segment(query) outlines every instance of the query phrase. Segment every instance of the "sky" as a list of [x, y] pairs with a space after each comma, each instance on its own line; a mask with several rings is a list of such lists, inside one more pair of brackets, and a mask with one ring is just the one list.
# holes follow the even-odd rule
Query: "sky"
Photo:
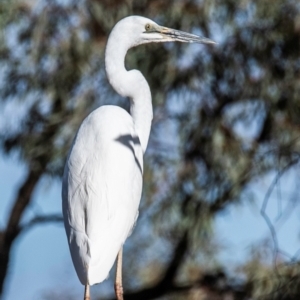
[[[20, 237], [14, 245], [8, 279], [5, 286], [5, 292], [3, 300], [36, 300], [41, 299], [41, 295], [50, 295], [54, 291], [64, 291], [80, 299], [83, 293], [83, 288], [76, 276], [70, 256], [64, 229], [62, 223], [37, 226]], [[271, 173], [259, 179], [248, 188], [250, 192], [243, 205], [233, 206], [217, 217], [215, 232], [216, 238], [222, 247], [219, 258], [222, 262], [234, 267], [239, 263], [244, 261], [252, 246], [271, 236], [266, 224], [259, 212], [265, 195], [275, 175]], [[0, 226], [3, 228], [14, 197], [14, 193], [22, 181], [26, 168], [15, 158], [0, 156], [0, 190], [2, 195], [0, 203]], [[42, 180], [34, 194], [33, 204], [27, 211], [23, 221], [30, 219], [34, 214], [61, 213], [60, 180]], [[287, 220], [277, 230], [280, 248], [292, 256], [300, 249], [299, 235], [300, 221], [299, 206], [293, 205]], [[297, 199], [297, 194], [291, 193], [299, 183], [297, 175], [299, 168], [289, 172], [283, 177], [280, 190], [282, 203], [278, 203], [278, 188], [274, 190], [270, 197], [267, 212], [273, 221], [280, 215], [278, 207], [282, 206], [282, 213], [292, 199]], [[108, 286], [108, 281], [92, 288], [92, 296], [104, 292], [113, 292], [112, 286]]]

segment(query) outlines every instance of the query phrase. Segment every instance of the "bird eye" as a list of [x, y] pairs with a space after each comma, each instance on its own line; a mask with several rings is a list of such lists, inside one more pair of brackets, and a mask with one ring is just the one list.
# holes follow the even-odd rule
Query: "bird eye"
[[145, 27], [146, 31], [149, 31], [151, 29], [151, 25], [150, 24], [146, 24]]

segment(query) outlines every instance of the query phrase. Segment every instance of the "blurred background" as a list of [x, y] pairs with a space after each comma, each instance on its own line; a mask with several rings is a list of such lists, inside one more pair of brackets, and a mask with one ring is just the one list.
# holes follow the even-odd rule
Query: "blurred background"
[[[205, 300], [266, 299], [291, 300], [300, 298], [299, 235], [300, 103], [300, 3], [296, 0], [226, 0], [205, 1], [199, 0], [126, 0], [1, 0], [0, 5], [0, 229], [0, 300], [65, 299], [81, 299], [84, 291], [73, 268], [62, 223], [60, 190], [62, 171], [71, 142], [82, 120], [93, 110], [103, 104], [116, 104], [128, 110], [128, 100], [118, 96], [108, 84], [104, 70], [104, 51], [107, 38], [114, 24], [123, 17], [134, 14], [150, 18], [162, 25], [205, 36], [218, 42], [215, 46], [173, 43], [144, 45], [130, 51], [126, 58], [127, 69], [140, 69], [148, 81], [153, 94], [154, 116], [149, 145], [145, 156], [144, 189], [137, 226], [125, 245], [124, 262], [125, 299], [196, 299]], [[92, 299], [114, 299], [113, 270], [108, 280], [92, 288]]]

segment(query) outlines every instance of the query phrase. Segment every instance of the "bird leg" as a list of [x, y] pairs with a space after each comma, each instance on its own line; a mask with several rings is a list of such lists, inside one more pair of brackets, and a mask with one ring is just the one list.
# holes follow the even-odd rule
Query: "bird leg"
[[115, 291], [117, 299], [118, 300], [123, 300], [123, 294], [122, 277], [122, 252], [123, 248], [122, 246], [118, 254], [117, 261], [116, 279], [115, 282]]
[[87, 284], [85, 285], [84, 300], [91, 300], [90, 295], [90, 288], [89, 284]]

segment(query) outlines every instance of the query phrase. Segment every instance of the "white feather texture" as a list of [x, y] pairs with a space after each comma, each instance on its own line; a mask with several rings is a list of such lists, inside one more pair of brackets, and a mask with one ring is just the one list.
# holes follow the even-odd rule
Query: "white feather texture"
[[[131, 116], [123, 109], [116, 106], [103, 106], [92, 112], [83, 122], [75, 138], [67, 160], [64, 172], [62, 192], [64, 222], [72, 258], [78, 277], [83, 285], [99, 283], [106, 279], [120, 249], [134, 226], [138, 213], [138, 208], [142, 191], [143, 153], [146, 149], [150, 132], [152, 117], [152, 106], [150, 89], [146, 81], [140, 72], [135, 70], [127, 71], [124, 66], [124, 61], [127, 50], [138, 42], [138, 32], [143, 31], [147, 19], [140, 17], [129, 17], [119, 22], [114, 28], [107, 43], [106, 54], [106, 68], [108, 79], [117, 92], [123, 96], [131, 97]], [[131, 42], [125, 41], [129, 38], [123, 32], [132, 32]]]
[[110, 83], [121, 96], [129, 97], [131, 102], [130, 114], [116, 106], [102, 106], [90, 114], [83, 122], [73, 142], [64, 171], [62, 193], [64, 222], [71, 254], [76, 271], [82, 284], [91, 285], [102, 282], [108, 275], [119, 251], [133, 227], [138, 214], [138, 209], [142, 191], [143, 155], [147, 147], [153, 114], [150, 88], [142, 73], [136, 70], [127, 71], [124, 66], [124, 62], [127, 51], [132, 47], [142, 44], [153, 42], [167, 42], [172, 41], [205, 43], [210, 44], [215, 43], [208, 39], [160, 26], [148, 19], [137, 16], [132, 16], [121, 20], [114, 26], [107, 43], [105, 58], [106, 72]]
[[103, 106], [90, 114], [83, 122], [74, 141], [65, 169], [63, 179], [63, 210], [67, 234], [74, 265], [81, 283], [93, 285], [102, 281], [106, 278], [122, 245], [125, 241], [135, 222], [138, 212], [138, 208], [142, 190], [142, 177], [143, 153], [134, 129], [133, 120], [127, 112], [117, 106]]

